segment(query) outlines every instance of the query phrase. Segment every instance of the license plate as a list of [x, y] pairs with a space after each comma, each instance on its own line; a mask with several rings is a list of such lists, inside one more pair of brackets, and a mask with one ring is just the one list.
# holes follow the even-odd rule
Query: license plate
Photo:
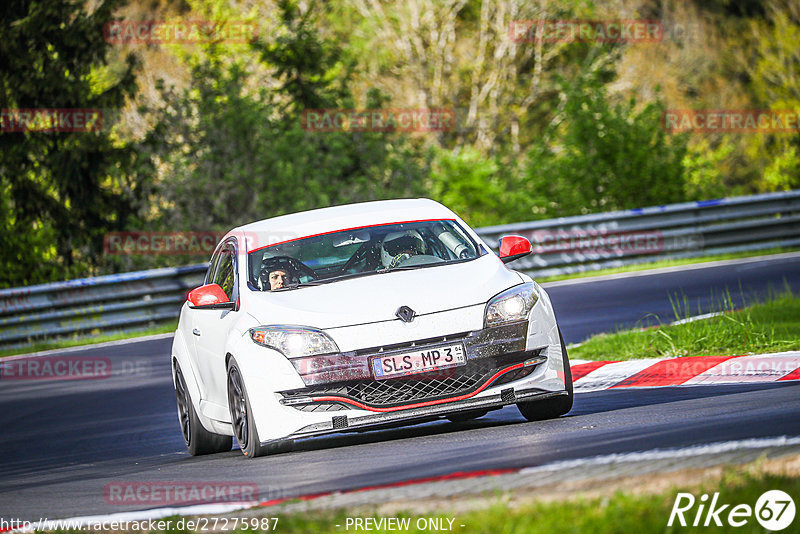
[[422, 373], [466, 364], [466, 357], [463, 345], [459, 343], [457, 344], [420, 349], [414, 351], [373, 358], [371, 362], [374, 377], [378, 380]]

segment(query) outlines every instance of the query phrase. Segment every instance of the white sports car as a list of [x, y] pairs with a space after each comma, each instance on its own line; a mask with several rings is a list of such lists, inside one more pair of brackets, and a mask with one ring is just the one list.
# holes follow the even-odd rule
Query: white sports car
[[527, 275], [508, 269], [505, 264], [531, 252], [530, 242], [520, 236], [504, 236], [498, 257], [455, 213], [435, 201], [420, 199], [372, 202], [327, 208], [277, 217], [232, 229], [221, 241], [211, 259], [204, 285], [191, 291], [182, 309], [171, 353], [180, 425], [187, 448], [195, 455], [231, 450], [233, 435], [248, 458], [287, 449], [296, 438], [446, 417], [452, 421], [466, 421], [513, 403], [528, 421], [556, 417], [571, 410], [573, 393], [567, 353], [547, 293]]

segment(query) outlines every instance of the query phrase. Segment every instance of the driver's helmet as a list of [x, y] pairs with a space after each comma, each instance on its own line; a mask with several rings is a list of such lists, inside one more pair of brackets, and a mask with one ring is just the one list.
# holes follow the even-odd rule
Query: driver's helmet
[[391, 232], [386, 235], [383, 240], [380, 248], [382, 265], [387, 268], [396, 266], [400, 262], [409, 257], [419, 254], [424, 254], [426, 249], [424, 240], [417, 230], [407, 230], [405, 231]]
[[259, 280], [262, 290], [268, 291], [272, 288], [269, 281], [270, 273], [274, 271], [283, 271], [287, 274], [286, 285], [299, 284], [298, 276], [290, 261], [285, 257], [266, 257], [262, 260]]

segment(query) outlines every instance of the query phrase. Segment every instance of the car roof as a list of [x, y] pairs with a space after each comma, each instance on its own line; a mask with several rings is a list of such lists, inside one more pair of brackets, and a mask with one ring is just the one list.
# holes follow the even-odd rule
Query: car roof
[[244, 234], [248, 242], [247, 250], [252, 251], [262, 247], [296, 239], [347, 229], [352, 229], [375, 225], [436, 219], [453, 219], [457, 218], [453, 212], [441, 204], [433, 200], [421, 198], [419, 199], [403, 199], [376, 201], [330, 207], [284, 215], [247, 224], [231, 230], [229, 234]]

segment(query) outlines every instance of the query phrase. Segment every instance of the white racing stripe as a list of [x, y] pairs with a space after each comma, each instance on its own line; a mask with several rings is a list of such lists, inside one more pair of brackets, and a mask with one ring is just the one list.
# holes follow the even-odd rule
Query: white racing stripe
[[573, 460], [560, 461], [540, 466], [525, 468], [520, 471], [521, 474], [561, 470], [571, 468], [630, 462], [652, 461], [668, 459], [693, 458], [699, 455], [711, 455], [740, 450], [792, 446], [800, 446], [800, 436], [784, 436], [768, 438], [757, 438], [733, 441], [718, 442], [681, 448], [664, 449], [627, 453], [617, 453]]

